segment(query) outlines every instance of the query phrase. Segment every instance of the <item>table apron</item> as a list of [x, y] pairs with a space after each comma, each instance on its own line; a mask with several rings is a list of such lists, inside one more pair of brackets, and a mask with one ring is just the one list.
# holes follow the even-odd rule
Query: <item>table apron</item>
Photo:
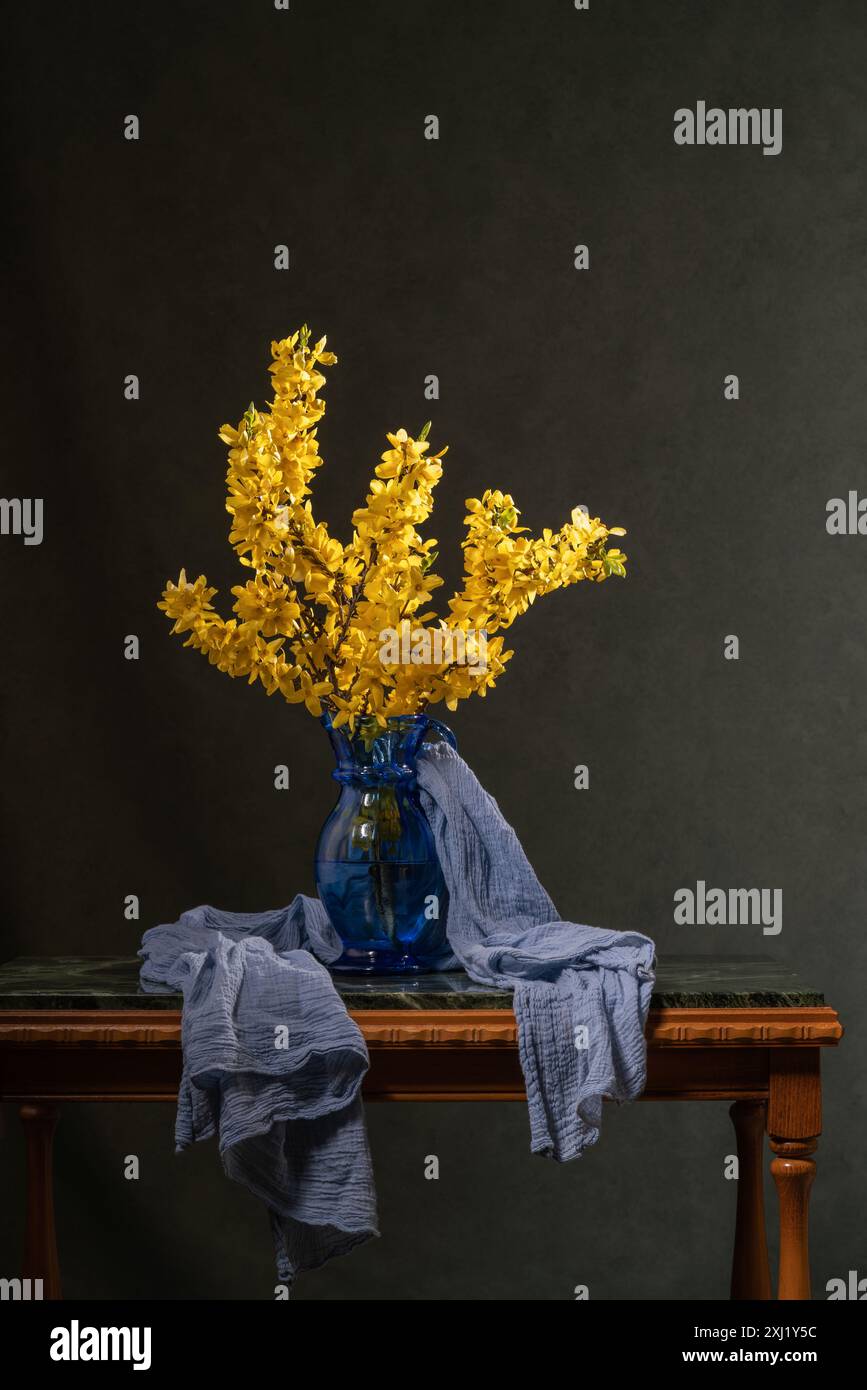
[[[179, 1046], [125, 1046], [111, 1045], [43, 1046], [26, 1044], [0, 1049], [0, 1097], [7, 1101], [33, 1100], [83, 1102], [175, 1102], [181, 1077], [181, 1054]], [[364, 1097], [371, 1101], [524, 1100], [525, 1090], [516, 1046], [376, 1044], [370, 1046], [371, 1065], [364, 1084]], [[647, 1083], [642, 1100], [709, 1099], [756, 1099], [768, 1096], [771, 1048], [756, 1047], [681, 1046], [648, 1049]]]
[[[6, 1100], [171, 1102], [176, 1099], [182, 1071], [180, 1011], [98, 1010], [87, 1011], [38, 1010], [0, 1011], [0, 1096]], [[835, 1046], [843, 1032], [835, 1012], [828, 1007], [651, 1010], [647, 1026], [647, 1082], [643, 1099], [766, 1099], [777, 1058], [800, 1056], [804, 1064], [826, 1046]], [[363, 1093], [369, 1100], [524, 1100], [525, 1092], [519, 1060], [515, 1017], [509, 1010], [353, 1010], [371, 1056]]]

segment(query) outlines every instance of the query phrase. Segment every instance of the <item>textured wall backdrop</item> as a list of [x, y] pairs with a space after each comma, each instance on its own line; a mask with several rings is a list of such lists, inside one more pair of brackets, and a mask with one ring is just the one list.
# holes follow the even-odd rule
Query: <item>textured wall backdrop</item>
[[[341, 358], [329, 373], [316, 508], [344, 537], [389, 429], [433, 419], [433, 443], [451, 443], [434, 519], [447, 581], [456, 578], [464, 499], [491, 485], [512, 491], [531, 529], [560, 524], [577, 502], [628, 529], [629, 579], [550, 596], [514, 628], [515, 658], [497, 691], [453, 717], [461, 749], [514, 825], [564, 918], [649, 932], [662, 952], [771, 952], [829, 994], [849, 1033], [825, 1065], [826, 1123], [813, 1211], [814, 1289], [867, 1263], [858, 1157], [864, 1150], [865, 735], [867, 537], [828, 534], [827, 500], [864, 488], [866, 13], [862, 2], [594, 0], [586, 12], [566, 0], [328, 4], [189, 0], [68, 6], [30, 1], [7, 12], [2, 87], [14, 247], [9, 257], [11, 347], [4, 372], [4, 496], [44, 498], [43, 543], [3, 537], [3, 959], [19, 953], [135, 952], [141, 930], [202, 901], [252, 911], [312, 889], [312, 844], [334, 796], [326, 739], [309, 715], [217, 673], [173, 638], [155, 602], [182, 564], [228, 591], [239, 575], [227, 538], [220, 425], [266, 397], [269, 343], [307, 320]], [[724, 1297], [734, 1188], [722, 1175], [733, 1142], [725, 1105], [610, 1108], [599, 1146], [566, 1168], [531, 1158], [523, 1106], [369, 1107], [384, 1237], [302, 1282], [298, 1298], [569, 1298], [579, 1282], [595, 1297]], [[262, 1212], [223, 1178], [213, 1146], [174, 1158], [171, 1107], [70, 1108], [58, 1132], [58, 1218], [67, 1296], [271, 1297], [272, 1250]], [[783, 929], [676, 926], [673, 892], [695, 882], [782, 889]], [[783, 109], [783, 149], [676, 145], [673, 112], [698, 103]], [[4, 1191], [20, 1178], [21, 1139], [10, 1111], [0, 1152]], [[2, 1204], [3, 1270], [16, 1265], [21, 1213]], [[140, 1154], [142, 1179], [123, 1180], [123, 1155]], [[422, 1157], [440, 1155], [441, 1181], [424, 1182]], [[290, 766], [291, 791], [274, 790], [274, 764]], [[572, 787], [577, 762], [591, 767], [590, 791]], [[123, 901], [140, 895], [141, 922], [124, 920]], [[274, 269], [274, 245], [290, 247], [290, 269]], [[126, 635], [139, 635], [140, 660], [124, 660]], [[140, 400], [125, 400], [124, 377], [140, 377]], [[575, 245], [589, 246], [590, 270], [575, 270]], [[440, 377], [440, 400], [423, 399], [428, 374]], [[126, 115], [139, 116], [140, 139], [124, 139]], [[725, 636], [739, 636], [739, 660], [724, 659]], [[439, 140], [424, 139], [427, 114], [439, 116]], [[741, 397], [724, 399], [724, 377], [735, 373]]]

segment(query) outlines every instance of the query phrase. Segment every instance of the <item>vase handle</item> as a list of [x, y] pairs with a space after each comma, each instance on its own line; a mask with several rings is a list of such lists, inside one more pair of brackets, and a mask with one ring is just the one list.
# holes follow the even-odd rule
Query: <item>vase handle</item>
[[428, 740], [430, 733], [435, 733], [455, 751], [457, 751], [457, 740], [452, 730], [442, 722], [426, 715], [427, 723], [421, 741], [420, 747], [424, 747]]

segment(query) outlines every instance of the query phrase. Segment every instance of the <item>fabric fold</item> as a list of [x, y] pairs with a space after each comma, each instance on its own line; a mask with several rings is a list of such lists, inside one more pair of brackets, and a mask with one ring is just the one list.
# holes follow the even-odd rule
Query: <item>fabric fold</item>
[[513, 989], [520, 1058], [527, 1090], [532, 1150], [565, 1162], [598, 1141], [604, 1096], [621, 1103], [635, 1098], [644, 1087], [646, 1075], [645, 1027], [654, 981], [655, 949], [650, 938], [635, 932], [618, 932], [560, 921], [552, 900], [538, 880], [511, 826], [461, 757], [445, 743], [437, 743], [418, 763], [423, 807], [433, 831], [449, 895], [448, 938], [456, 959], [477, 982]]
[[266, 1205], [274, 1238], [278, 1278], [290, 1286], [298, 1272], [315, 1268], [378, 1233], [374, 1182], [360, 1090], [370, 1060], [362, 1034], [346, 1011], [323, 960], [335, 960], [343, 948], [319, 901], [300, 895], [286, 908], [259, 914], [236, 914], [204, 906], [185, 912], [177, 923], [152, 928], [143, 935], [141, 981], [145, 990], [173, 989], [183, 993], [182, 1038], [183, 1064], [175, 1131], [178, 1152], [201, 1140], [217, 1136], [225, 1172]]

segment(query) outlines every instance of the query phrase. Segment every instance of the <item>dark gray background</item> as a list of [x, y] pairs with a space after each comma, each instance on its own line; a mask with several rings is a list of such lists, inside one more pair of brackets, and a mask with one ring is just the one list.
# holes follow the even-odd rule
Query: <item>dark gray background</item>
[[[242, 577], [228, 544], [220, 425], [267, 398], [269, 343], [306, 320], [341, 357], [329, 374], [316, 509], [344, 538], [389, 429], [433, 419], [432, 441], [451, 444], [434, 520], [447, 580], [457, 579], [463, 500], [490, 485], [514, 492], [529, 527], [558, 526], [577, 502], [628, 528], [629, 580], [549, 596], [513, 629], [516, 656], [498, 690], [452, 717], [462, 751], [507, 814], [564, 917], [651, 933], [661, 952], [769, 952], [790, 962], [841, 1011], [848, 1037], [825, 1064], [826, 1125], [813, 1204], [814, 1289], [867, 1263], [859, 1157], [865, 1146], [864, 1007], [865, 539], [827, 536], [826, 500], [863, 485], [867, 15], [862, 4], [595, 0], [586, 14], [566, 0], [354, 4], [172, 3], [26, 4], [8, 15], [2, 87], [13, 230], [11, 344], [4, 375], [4, 495], [45, 497], [43, 546], [3, 537], [3, 955], [135, 951], [141, 930], [202, 901], [253, 911], [312, 889], [311, 850], [335, 793], [324, 735], [308, 714], [221, 675], [172, 637], [155, 602], [182, 565], [227, 590]], [[524, 1106], [369, 1106], [383, 1238], [303, 1281], [298, 1298], [567, 1298], [584, 1282], [593, 1298], [724, 1297], [736, 1185], [722, 1176], [733, 1142], [724, 1105], [609, 1107], [599, 1146], [566, 1168], [531, 1158]], [[173, 1107], [71, 1107], [58, 1130], [58, 1221], [67, 1296], [271, 1297], [271, 1245], [262, 1212], [223, 1178], [214, 1146], [172, 1156]], [[675, 147], [672, 113], [696, 102], [783, 108], [783, 150]], [[672, 893], [696, 883], [784, 889], [784, 929], [675, 927]], [[0, 1274], [17, 1272], [22, 1154], [15, 1114], [5, 1114]], [[125, 894], [141, 895], [142, 922], [123, 920]], [[590, 273], [572, 269], [575, 243], [590, 244]], [[590, 764], [591, 791], [572, 789], [575, 763]], [[273, 767], [289, 764], [292, 791], [274, 791]], [[423, 400], [425, 374], [440, 375], [441, 401]], [[141, 661], [123, 660], [125, 634], [140, 635]], [[141, 376], [141, 401], [124, 401], [123, 377]], [[292, 269], [274, 271], [273, 246], [291, 247]], [[741, 401], [722, 399], [728, 372], [740, 375]], [[140, 142], [122, 138], [127, 113], [141, 117]], [[143, 1163], [137, 1184], [121, 1176], [128, 1153]], [[427, 113], [440, 116], [439, 142], [422, 138]], [[424, 1181], [423, 1159], [438, 1154], [441, 1180]], [[739, 663], [721, 656], [728, 633], [741, 640]]]

